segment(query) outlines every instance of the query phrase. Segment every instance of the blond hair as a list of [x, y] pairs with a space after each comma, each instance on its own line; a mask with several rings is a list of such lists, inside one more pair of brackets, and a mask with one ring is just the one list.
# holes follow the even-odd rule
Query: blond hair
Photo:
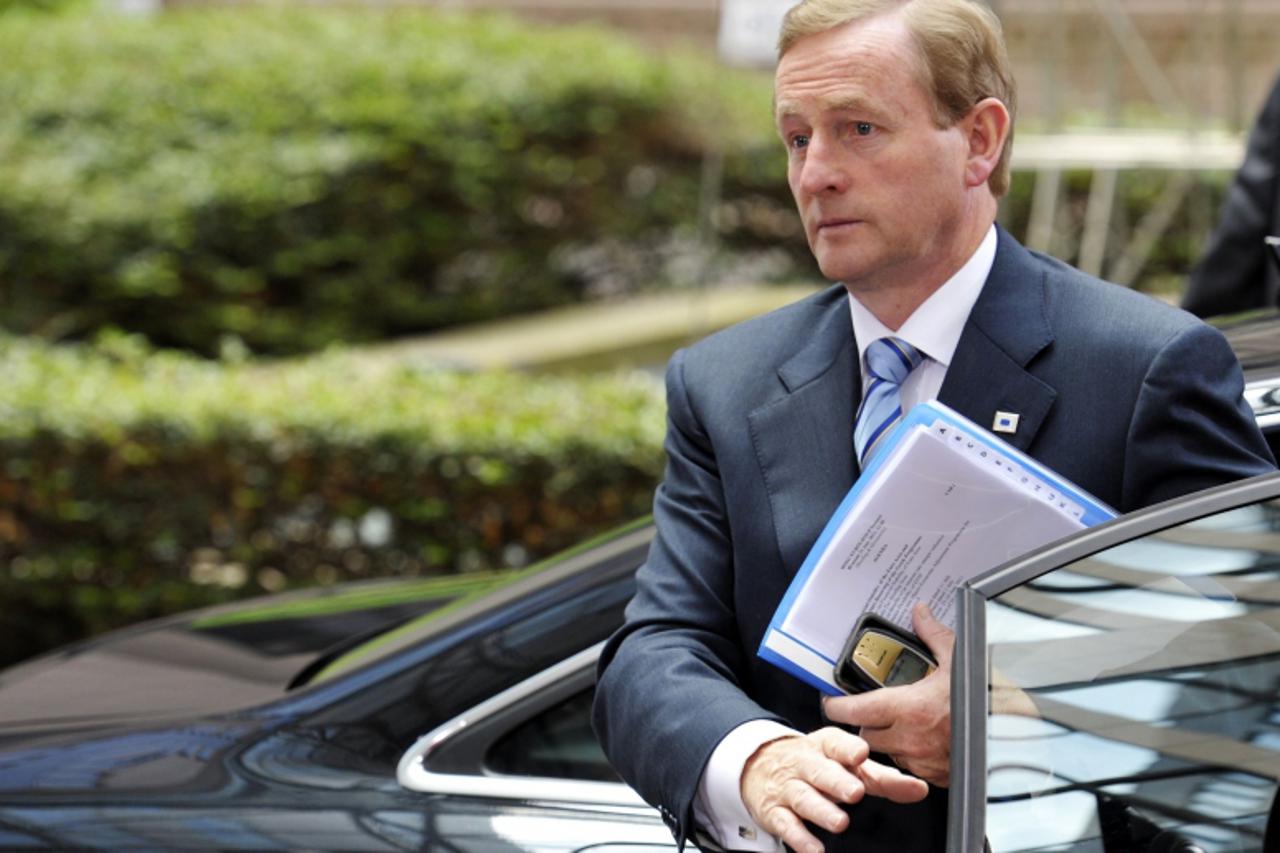
[[[1016, 91], [999, 20], [989, 8], [975, 0], [803, 0], [786, 14], [778, 42], [778, 54], [781, 58], [798, 40], [853, 22], [893, 12], [900, 13], [922, 59], [919, 70], [923, 87], [932, 94], [936, 124], [948, 128], [964, 117], [975, 104], [988, 97], [1002, 101], [1012, 118], [1016, 108]], [[1012, 123], [1000, 158], [987, 183], [996, 198], [1008, 191], [1013, 130]]]

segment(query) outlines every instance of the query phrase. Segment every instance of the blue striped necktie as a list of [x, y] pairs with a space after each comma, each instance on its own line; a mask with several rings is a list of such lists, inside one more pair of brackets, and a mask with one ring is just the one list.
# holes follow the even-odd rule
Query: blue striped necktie
[[922, 362], [924, 355], [909, 343], [896, 338], [882, 338], [871, 342], [865, 350], [864, 357], [870, 380], [857, 415], [854, 433], [854, 441], [861, 467], [865, 467], [881, 440], [903, 417], [900, 396], [900, 386], [910, 372]]

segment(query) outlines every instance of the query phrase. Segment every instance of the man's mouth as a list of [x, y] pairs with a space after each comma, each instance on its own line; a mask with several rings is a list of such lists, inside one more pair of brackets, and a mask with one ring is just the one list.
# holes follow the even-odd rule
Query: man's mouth
[[857, 224], [859, 220], [848, 218], [833, 218], [821, 219], [817, 225], [817, 232], [820, 233], [834, 230]]

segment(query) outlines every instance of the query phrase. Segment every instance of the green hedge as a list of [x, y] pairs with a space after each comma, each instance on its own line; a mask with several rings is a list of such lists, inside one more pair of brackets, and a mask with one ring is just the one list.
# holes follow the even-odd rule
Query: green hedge
[[[168, 12], [144, 19], [98, 14], [0, 14], [0, 321], [1, 327], [54, 339], [87, 338], [109, 326], [141, 333], [154, 343], [214, 354], [237, 337], [256, 352], [298, 353], [341, 341], [373, 340], [643, 288], [671, 286], [696, 278], [707, 264], [694, 240], [705, 154], [724, 153], [724, 192], [714, 214], [723, 272], [739, 279], [814, 273], [786, 187], [784, 158], [770, 124], [768, 75], [732, 73], [705, 57], [643, 51], [610, 30], [541, 28], [501, 18], [470, 18], [422, 10], [239, 9]], [[1216, 196], [1181, 217], [1162, 240], [1145, 278], [1180, 279], [1216, 209]], [[1117, 203], [1131, 224], [1150, 206], [1161, 176], [1126, 175]], [[1018, 175], [1009, 205], [1016, 235], [1030, 203], [1030, 175]], [[1069, 220], [1082, 219], [1088, 176], [1070, 176]]]
[[522, 565], [648, 511], [660, 468], [664, 407], [658, 382], [645, 375], [622, 375], [577, 379], [416, 371], [376, 365], [341, 352], [273, 366], [219, 363], [150, 352], [134, 338], [114, 336], [94, 347], [41, 345], [25, 339], [0, 337], [0, 366], [6, 389], [0, 400], [0, 595], [7, 616], [0, 623], [0, 658], [10, 661], [78, 636], [162, 613], [264, 591], [359, 578], [445, 574]]
[[[420, 11], [235, 9], [171, 12], [144, 19], [104, 15], [0, 16], [0, 304], [0, 325], [54, 339], [86, 338], [105, 326], [143, 333], [152, 342], [216, 355], [225, 337], [239, 337], [255, 352], [300, 352], [339, 341], [370, 340], [569, 302], [618, 286], [619, 250], [658, 249], [695, 226], [702, 155], [711, 144], [728, 151], [726, 210], [743, 209], [724, 232], [731, 244], [774, 245], [778, 223], [758, 209], [788, 202], [770, 122], [768, 78], [729, 73], [705, 59], [647, 53], [611, 32], [584, 28], [547, 29], [500, 18], [471, 18]], [[663, 276], [653, 267], [623, 276], [627, 288]]]

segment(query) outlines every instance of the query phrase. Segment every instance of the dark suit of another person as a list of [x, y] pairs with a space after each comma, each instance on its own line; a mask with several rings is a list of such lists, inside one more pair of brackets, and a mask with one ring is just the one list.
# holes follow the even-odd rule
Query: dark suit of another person
[[1245, 160], [1228, 191], [1217, 225], [1200, 260], [1193, 269], [1182, 304], [1187, 310], [1204, 317], [1280, 305], [1280, 270], [1268, 255], [1269, 250], [1262, 241], [1266, 235], [1280, 235], [1280, 78], [1277, 79], [1249, 137]]
[[[595, 722], [607, 753], [625, 778], [659, 808], [680, 840], [692, 833], [692, 804], [703, 767], [721, 738], [744, 721], [768, 717], [807, 732], [823, 726], [817, 691], [759, 659], [755, 650], [780, 599], [829, 517], [859, 474], [850, 435], [862, 389], [845, 287], [837, 285], [805, 300], [711, 336], [673, 357], [668, 370], [668, 464], [655, 500], [656, 537], [625, 623], [603, 653]], [[1273, 469], [1272, 458], [1241, 397], [1243, 376], [1222, 335], [1184, 313], [1029, 251], [1001, 230], [994, 265], [963, 332], [938, 398], [982, 426], [991, 425], [997, 409], [1022, 416], [1010, 442], [1122, 512]], [[943, 849], [947, 792], [934, 788], [924, 802], [903, 806], [870, 796], [851, 809], [851, 826], [835, 839], [818, 832], [830, 850], [895, 853]]]

